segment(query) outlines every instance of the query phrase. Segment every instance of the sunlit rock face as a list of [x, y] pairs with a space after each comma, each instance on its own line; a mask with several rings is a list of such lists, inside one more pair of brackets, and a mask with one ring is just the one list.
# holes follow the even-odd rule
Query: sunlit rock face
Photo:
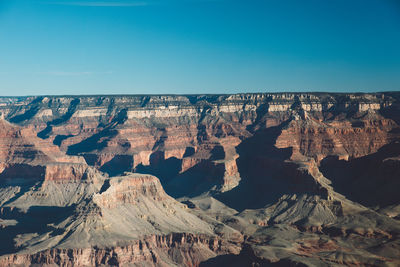
[[[35, 264], [58, 264], [68, 266], [142, 264], [151, 266], [174, 265], [190, 266], [238, 263], [258, 265], [269, 264], [315, 264], [329, 262], [341, 264], [380, 265], [386, 261], [396, 264], [400, 258], [393, 250], [400, 248], [398, 239], [400, 203], [396, 189], [399, 185], [400, 93], [352, 94], [304, 93], [264, 94], [143, 96], [82, 96], [0, 97], [0, 236], [6, 240], [0, 248], [0, 265]], [[283, 231], [285, 235], [277, 236], [276, 231]], [[287, 246], [284, 253], [277, 248]], [[352, 248], [358, 251], [350, 255]]]
[[[236, 164], [237, 154], [236, 147], [243, 141], [261, 129], [287, 124], [276, 139], [276, 147], [293, 147], [293, 157], [305, 156], [314, 159], [318, 162], [327, 156], [338, 156], [344, 159], [363, 156], [376, 151], [396, 138], [392, 130], [398, 126], [390, 115], [390, 111], [397, 105], [397, 94], [293, 94], [252, 94], [185, 96], [104, 96], [3, 98], [0, 111], [10, 127], [21, 127], [11, 133], [3, 130], [2, 147], [1, 152], [5, 158], [7, 142], [13, 142], [13, 138], [29, 140], [31, 144], [52, 155], [60, 150], [68, 155], [84, 157], [86, 163], [114, 176], [127, 171], [149, 172], [158, 176], [171, 195], [181, 196], [183, 192], [176, 191], [176, 180], [183, 180], [190, 185], [187, 176], [194, 177], [199, 176], [207, 178], [197, 182], [193, 177], [192, 190], [195, 194], [210, 190], [223, 191], [231, 189], [239, 184], [240, 178]], [[26, 146], [22, 149], [24, 154], [9, 155], [10, 160], [22, 162], [41, 155], [32, 155], [32, 149]], [[207, 170], [198, 166], [208, 166]]]

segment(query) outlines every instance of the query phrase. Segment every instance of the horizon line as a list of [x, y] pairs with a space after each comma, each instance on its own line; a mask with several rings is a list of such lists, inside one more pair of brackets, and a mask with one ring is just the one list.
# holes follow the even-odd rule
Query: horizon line
[[259, 94], [333, 94], [343, 94], [341, 95], [350, 94], [358, 95], [375, 94], [396, 93], [400, 93], [400, 89], [399, 91], [393, 90], [387, 90], [383, 91], [364, 92], [352, 91], [347, 91], [349, 92], [339, 91], [334, 92], [332, 91], [307, 91], [303, 92], [299, 91], [284, 91], [262, 92], [250, 92], [228, 93], [207, 93], [185, 94], [174, 93], [166, 94], [118, 94], [120, 93], [112, 94], [58, 94], [50, 95], [52, 94], [34, 95], [0, 95], [0, 98], [17, 98], [40, 97], [82, 97], [105, 96], [218, 96], [229, 95], [252, 94], [254, 95]]

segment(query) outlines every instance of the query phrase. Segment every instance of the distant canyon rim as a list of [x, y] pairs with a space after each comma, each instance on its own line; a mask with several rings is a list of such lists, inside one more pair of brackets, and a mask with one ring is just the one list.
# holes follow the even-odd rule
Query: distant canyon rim
[[400, 266], [400, 92], [374, 93], [254, 93], [211, 95], [120, 95], [0, 97], [0, 266]]

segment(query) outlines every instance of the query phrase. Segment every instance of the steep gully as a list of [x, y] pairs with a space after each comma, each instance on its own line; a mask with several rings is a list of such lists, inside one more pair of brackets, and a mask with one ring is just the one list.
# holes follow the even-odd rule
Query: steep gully
[[[400, 260], [383, 242], [398, 246], [398, 230], [399, 200], [395, 191], [399, 175], [399, 93], [361, 94], [311, 94], [253, 94], [186, 96], [103, 96], [2, 98], [0, 109], [3, 119], [1, 152], [2, 218], [4, 243], [1, 251], [3, 264], [46, 263], [85, 265], [103, 264], [114, 265], [143, 261], [149, 264], [204, 265], [227, 264], [236, 258], [247, 264], [311, 264], [319, 261], [349, 264], [380, 264]], [[131, 194], [121, 193], [118, 198], [143, 226], [153, 237], [136, 236], [127, 229], [132, 237], [130, 242], [145, 242], [146, 238], [174, 238], [175, 233], [191, 235], [190, 240], [202, 239], [207, 241], [186, 241], [172, 246], [156, 242], [149, 245], [147, 256], [134, 256], [143, 252], [143, 245], [134, 251], [126, 240], [108, 244], [96, 237], [113, 222], [106, 214], [119, 211], [110, 207], [106, 198], [116, 187], [110, 184], [114, 177], [125, 177], [124, 172], [145, 173], [156, 175], [168, 194], [188, 204], [189, 208], [181, 214], [181, 207], [171, 199], [170, 207], [161, 208], [162, 212], [137, 217], [139, 204], [124, 201]], [[173, 216], [178, 222], [190, 217], [196, 224], [194, 232], [182, 228], [173, 230], [162, 220], [163, 216]], [[274, 243], [285, 244], [273, 231], [283, 229], [293, 244], [282, 254]], [[136, 198], [143, 195], [145, 203], [157, 202], [157, 197], [147, 198], [144, 184], [134, 188]], [[89, 246], [76, 244], [73, 238], [80, 231], [88, 232]], [[88, 229], [76, 228], [69, 217], [88, 213], [83, 220]], [[312, 243], [315, 238], [331, 238], [336, 246], [326, 246]], [[349, 253], [352, 241], [363, 239], [356, 254]], [[40, 214], [60, 214], [49, 221], [36, 221]], [[317, 253], [300, 260], [311, 243]], [[218, 248], [203, 245], [217, 239], [226, 243]], [[358, 213], [359, 225], [351, 225], [348, 215]], [[96, 215], [82, 209], [81, 203], [91, 203]], [[116, 250], [129, 251], [130, 259], [123, 259]], [[325, 251], [335, 251], [341, 248], [341, 255], [327, 255]], [[334, 239], [330, 236], [332, 231], [345, 232]], [[161, 187], [155, 186], [155, 194], [164, 194]], [[55, 192], [62, 192], [63, 198], [58, 200]], [[370, 231], [369, 237], [362, 231]]]

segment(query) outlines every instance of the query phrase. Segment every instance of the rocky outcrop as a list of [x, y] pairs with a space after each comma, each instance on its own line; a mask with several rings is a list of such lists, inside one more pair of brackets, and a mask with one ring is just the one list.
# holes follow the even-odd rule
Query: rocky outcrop
[[[7, 220], [1, 223], [5, 227], [0, 229], [0, 236], [4, 241], [1, 246], [0, 266], [8, 266], [38, 264], [55, 264], [65, 266], [90, 266], [102, 264], [110, 265], [141, 264], [152, 266], [185, 265], [196, 266], [203, 261], [221, 254], [239, 253], [243, 239], [240, 233], [232, 229], [229, 238], [223, 238], [213, 232], [212, 226], [189, 212], [186, 206], [178, 202], [166, 194], [157, 178], [150, 175], [132, 174], [126, 173], [125, 176], [109, 178], [99, 176], [99, 173], [87, 168], [84, 173], [89, 178], [80, 180], [69, 180], [61, 182], [56, 178], [60, 175], [64, 177], [68, 174], [58, 172], [59, 164], [53, 174], [54, 179], [46, 179], [43, 183], [9, 199], [1, 210], [1, 217]], [[68, 173], [71, 169], [79, 174], [80, 168], [65, 168]], [[0, 197], [5, 198], [5, 192], [1, 192]]]
[[400, 201], [394, 189], [398, 184], [400, 124], [400, 94], [396, 92], [370, 94], [274, 93], [221, 95], [119, 96], [78, 96], [0, 97], [0, 266], [45, 264], [66, 266], [123, 265], [167, 266], [274, 265], [292, 266], [331, 264], [360, 265], [398, 264]]
[[238, 254], [240, 251], [240, 243], [237, 244], [229, 243], [217, 237], [212, 237], [204, 235], [174, 233], [169, 235], [159, 236], [153, 235], [134, 241], [129, 245], [104, 248], [97, 247], [87, 248], [53, 249], [42, 251], [32, 255], [18, 254], [0, 258], [0, 266], [23, 266], [35, 264], [39, 264], [43, 266], [51, 265], [64, 266], [97, 266], [101, 265], [112, 266], [131, 266], [136, 264], [143, 266], [198, 266], [202, 262], [218, 255], [233, 254]]
[[47, 181], [59, 182], [68, 181], [74, 181], [78, 182], [88, 180], [92, 180], [98, 172], [94, 169], [91, 168], [85, 164], [81, 164], [77, 163], [78, 164], [62, 163], [55, 163], [46, 165], [45, 170], [44, 180]]
[[[34, 140], [37, 147], [47, 155], [58, 146], [63, 151], [70, 155], [82, 155], [88, 164], [112, 175], [121, 174], [125, 171], [145, 171], [159, 176], [169, 193], [175, 196], [182, 196], [181, 192], [176, 192], [175, 180], [183, 181], [189, 172], [191, 177], [208, 160], [207, 166], [215, 169], [213, 176], [208, 178], [208, 184], [192, 190], [208, 190], [227, 191], [237, 186], [241, 178], [235, 166], [237, 157], [236, 148], [241, 141], [247, 138], [259, 129], [279, 125], [286, 121], [291, 121], [276, 141], [277, 147], [293, 147], [293, 157], [305, 156], [320, 160], [329, 155], [338, 155], [343, 158], [359, 157], [377, 151], [380, 147], [393, 141], [398, 136], [391, 131], [398, 126], [390, 114], [394, 114], [400, 96], [395, 93], [359, 94], [333, 94], [319, 93], [297, 94], [264, 94], [209, 95], [187, 96], [107, 96], [3, 98], [0, 111], [5, 119], [26, 129], [22, 136]], [[174, 165], [174, 172], [163, 170], [163, 161]], [[24, 160], [29, 159], [29, 148], [25, 148]], [[210, 176], [207, 174], [197, 173], [193, 176]], [[19, 155], [10, 155], [15, 161]], [[217, 151], [221, 146], [224, 155]], [[32, 138], [35, 134], [40, 138]]]
[[110, 180], [107, 180], [102, 190], [105, 193], [102, 193], [98, 196], [96, 196], [95, 201], [101, 206], [109, 208], [114, 208], [119, 205], [124, 204], [137, 204], [137, 203], [141, 195], [152, 199], [156, 201], [166, 201], [170, 198], [164, 191], [159, 181], [156, 177], [148, 175], [138, 175], [132, 174], [132, 175], [118, 179], [114, 178]]
[[288, 126], [284, 128], [281, 134], [277, 139], [276, 144], [277, 147], [292, 147], [293, 151], [293, 157], [305, 156], [314, 158], [315, 160], [319, 161], [328, 156], [334, 155], [344, 159], [356, 158], [376, 152], [380, 148], [398, 138], [398, 134], [394, 134], [392, 130], [398, 127], [394, 121], [383, 117], [375, 112], [367, 111], [368, 112], [355, 121], [350, 120], [330, 121], [320, 121], [307, 115], [304, 120], [298, 119], [291, 121]]
[[32, 128], [15, 126], [4, 120], [0, 119], [0, 160], [2, 163], [15, 164], [26, 164], [37, 165], [52, 162], [77, 163], [84, 163], [83, 158], [73, 156], [73, 157], [65, 155], [59, 148], [47, 140], [43, 140], [37, 137]]

